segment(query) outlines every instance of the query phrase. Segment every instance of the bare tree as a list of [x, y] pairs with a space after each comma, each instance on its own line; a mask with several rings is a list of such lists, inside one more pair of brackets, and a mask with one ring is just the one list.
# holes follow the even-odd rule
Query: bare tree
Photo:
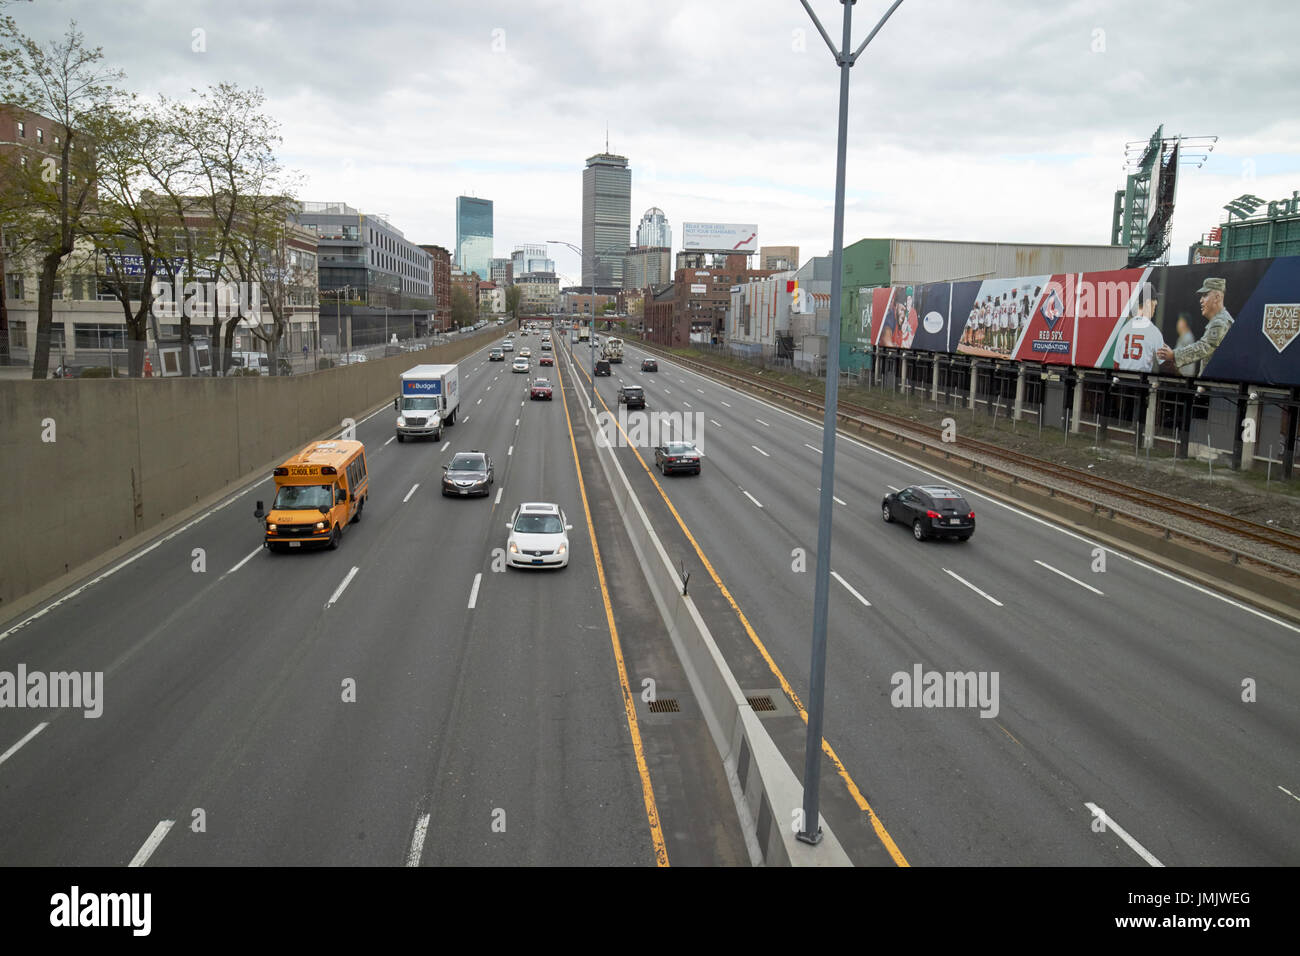
[[95, 207], [95, 142], [83, 134], [118, 96], [114, 85], [124, 76], [120, 71], [101, 68], [102, 49], [88, 49], [73, 20], [62, 40], [42, 46], [19, 31], [11, 18], [0, 18], [0, 98], [56, 122], [59, 147], [52, 155], [36, 154], [42, 175], [19, 177], [13, 182], [27, 192], [28, 213], [18, 225], [33, 231], [34, 250], [40, 261], [36, 349], [33, 359], [33, 378], [44, 379], [48, 372], [54, 296], [62, 262], [75, 250], [78, 239], [88, 235], [87, 222]]

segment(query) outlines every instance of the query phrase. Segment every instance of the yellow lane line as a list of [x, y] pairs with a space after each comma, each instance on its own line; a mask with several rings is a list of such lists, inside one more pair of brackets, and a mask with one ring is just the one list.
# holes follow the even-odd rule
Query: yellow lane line
[[556, 374], [559, 381], [574, 460], [596, 568], [629, 729], [631, 735], [657, 866], [669, 867], [667, 851], [647, 764], [632, 692], [629, 685], [624, 658], [613, 613], [612, 606], [576, 448], [576, 442], [564, 392], [563, 376], [557, 363]]
[[[738, 618], [748, 636], [797, 710], [802, 720], [807, 724], [809, 716], [800, 699], [758, 636], [729, 590], [722, 581], [642, 456], [629, 440], [627, 446], [637, 458], [713, 581]], [[867, 813], [876, 834], [897, 866], [906, 867], [910, 865], [828, 741], [822, 737], [822, 750], [832, 762], [852, 798], [861, 810]], [[615, 425], [624, 436], [628, 437], [605, 401], [597, 392], [599, 402], [613, 418]], [[590, 377], [577, 361], [572, 364], [590, 381]]]

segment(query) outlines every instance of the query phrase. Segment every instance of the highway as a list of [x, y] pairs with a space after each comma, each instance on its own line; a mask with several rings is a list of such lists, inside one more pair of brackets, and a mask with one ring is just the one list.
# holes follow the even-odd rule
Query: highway
[[[881, 521], [881, 500], [885, 492], [938, 477], [842, 435], [837, 446], [825, 737], [844, 770], [823, 759], [823, 815], [859, 864], [1169, 866], [1294, 865], [1300, 862], [1300, 629], [1109, 550], [1057, 526], [963, 487], [977, 512], [977, 532], [969, 542], [915, 541], [906, 527]], [[618, 448], [619, 459], [674, 557], [693, 569], [692, 592], [746, 693], [785, 684], [806, 707], [822, 427], [659, 358], [659, 373], [640, 373], [641, 351], [631, 345], [610, 379], [596, 379], [603, 410], [616, 411], [619, 382], [644, 385], [648, 410], [697, 416], [703, 475], [660, 477], [649, 449]], [[892, 706], [893, 674], [914, 672], [996, 673], [999, 691], [995, 708]], [[805, 724], [795, 715], [767, 721], [792, 768], [802, 774]], [[573, 345], [585, 366], [591, 362], [585, 345]], [[723, 587], [707, 574], [701, 552]]]
[[[487, 360], [487, 346], [461, 362], [462, 416], [440, 442], [395, 443], [390, 406], [358, 422], [370, 459], [370, 501], [337, 550], [274, 555], [261, 548], [253, 502], [273, 497], [266, 475], [56, 603], [0, 625], [0, 671], [103, 671], [104, 714], [0, 707], [0, 860], [11, 865], [748, 865], [751, 861], [722, 765], [606, 489], [585, 416], [591, 351], [559, 337], [556, 402], [526, 401], [526, 377]], [[1094, 542], [966, 488], [979, 522], [971, 542], [922, 542], [879, 516], [884, 492], [936, 477], [843, 435], [838, 443], [821, 812], [855, 864], [869, 866], [1033, 865], [1144, 866], [1296, 865], [1300, 860], [1300, 629], [1107, 549], [1100, 571]], [[660, 373], [640, 373], [641, 350], [629, 343], [626, 360], [597, 385], [601, 411], [616, 412], [620, 382], [644, 385], [650, 411], [690, 415], [704, 453], [702, 476], [660, 477], [649, 448], [618, 447], [615, 452], [670, 555], [692, 573], [690, 591], [746, 695], [773, 699], [762, 720], [796, 774], [802, 774], [822, 427], [660, 358]], [[528, 499], [559, 502], [572, 526], [570, 567], [554, 572], [493, 570], [513, 506]], [[894, 675], [916, 670], [997, 675], [989, 706], [894, 706]], [[487, 499], [442, 499], [441, 465], [470, 447], [494, 457], [497, 485]], [[679, 712], [651, 713], [641, 693], [647, 679]]]
[[[611, 504], [587, 474], [585, 506], [574, 458], [590, 459], [587, 430], [568, 425], [573, 382], [552, 403], [524, 401], [526, 377], [487, 360], [487, 346], [461, 363], [462, 407], [444, 442], [394, 442], [391, 406], [359, 422], [356, 436], [367, 444], [371, 491], [362, 520], [348, 529], [338, 550], [273, 554], [263, 549], [253, 502], [274, 497], [269, 475], [127, 560], [119, 569], [30, 621], [0, 624], [0, 671], [104, 671], [103, 716], [87, 719], [80, 711], [0, 708], [0, 861], [12, 865], [565, 865], [748, 864], [749, 856], [721, 763], [644, 586]], [[493, 550], [504, 548], [510, 512], [523, 500], [557, 501], [573, 526], [571, 566], [559, 571], [494, 570]], [[496, 482], [491, 497], [465, 500], [440, 497], [441, 466], [460, 448], [485, 449], [495, 460]], [[646, 676], [682, 703], [671, 721], [650, 713], [640, 694]], [[593, 527], [608, 584], [603, 586], [593, 558]]]

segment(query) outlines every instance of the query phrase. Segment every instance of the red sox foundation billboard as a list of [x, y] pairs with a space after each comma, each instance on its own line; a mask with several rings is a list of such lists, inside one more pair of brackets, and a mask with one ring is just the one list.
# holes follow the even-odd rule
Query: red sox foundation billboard
[[875, 345], [921, 351], [947, 352], [983, 357], [1278, 386], [1300, 386], [1300, 256], [1183, 266], [1171, 266], [879, 288], [870, 291], [870, 321]]

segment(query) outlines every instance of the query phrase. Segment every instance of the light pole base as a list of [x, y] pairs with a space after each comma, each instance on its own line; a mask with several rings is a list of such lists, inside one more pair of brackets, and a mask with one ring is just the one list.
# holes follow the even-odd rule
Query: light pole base
[[796, 839], [807, 844], [815, 846], [819, 844], [823, 838], [823, 832], [821, 827], [819, 826], [814, 834], [810, 834], [805, 831], [796, 834]]

